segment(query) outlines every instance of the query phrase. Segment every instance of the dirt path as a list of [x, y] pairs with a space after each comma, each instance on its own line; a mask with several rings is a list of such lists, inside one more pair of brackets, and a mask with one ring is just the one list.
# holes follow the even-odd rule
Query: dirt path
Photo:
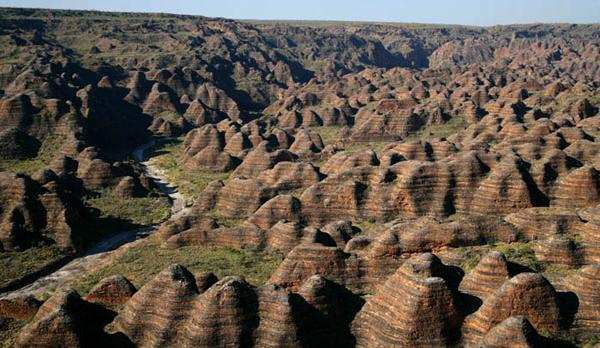
[[[80, 276], [108, 264], [117, 256], [122, 254], [133, 246], [140, 242], [140, 238], [148, 235], [154, 232], [158, 226], [120, 232], [113, 235], [101, 241], [85, 252], [82, 256], [75, 259], [53, 273], [39, 278], [17, 290], [0, 294], [0, 298], [9, 298], [29, 295], [39, 297], [47, 293], [51, 293]], [[156, 182], [162, 192], [169, 196], [171, 204], [171, 215], [170, 219], [174, 219], [186, 213], [188, 209], [184, 197], [173, 188], [166, 180], [162, 171], [145, 159], [144, 152], [155, 146], [156, 142], [152, 141], [135, 149], [132, 154], [133, 158], [141, 164], [146, 174]]]
[[186, 200], [181, 194], [166, 181], [164, 171], [154, 165], [144, 157], [144, 152], [157, 144], [155, 140], [138, 147], [133, 151], [132, 155], [135, 161], [139, 162], [142, 166], [147, 176], [151, 178], [159, 187], [162, 192], [168, 195], [171, 201], [171, 219], [174, 219], [186, 213], [187, 211]]

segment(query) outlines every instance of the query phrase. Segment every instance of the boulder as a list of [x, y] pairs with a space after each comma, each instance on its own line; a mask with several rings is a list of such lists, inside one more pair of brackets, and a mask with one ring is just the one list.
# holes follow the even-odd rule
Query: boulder
[[126, 303], [134, 294], [136, 290], [132, 283], [126, 278], [120, 275], [117, 275], [108, 277], [101, 280], [91, 289], [86, 298], [87, 301], [106, 305], [121, 305]]

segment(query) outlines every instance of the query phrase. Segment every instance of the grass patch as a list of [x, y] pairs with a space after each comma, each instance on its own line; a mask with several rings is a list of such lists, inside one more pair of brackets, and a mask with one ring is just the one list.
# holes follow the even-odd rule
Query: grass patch
[[105, 277], [120, 274], [128, 278], [138, 289], [169, 265], [175, 263], [181, 264], [193, 273], [212, 272], [216, 274], [219, 279], [231, 275], [243, 276], [251, 283], [255, 285], [263, 285], [283, 260], [281, 255], [262, 252], [229, 249], [222, 247], [196, 246], [188, 246], [175, 249], [162, 249], [159, 241], [151, 237], [130, 250], [125, 254], [117, 258], [112, 264], [76, 280], [72, 285], [82, 296], [88, 293], [91, 288], [101, 279]]
[[496, 243], [488, 245], [488, 248], [502, 252], [506, 257], [509, 261], [523, 265], [528, 267], [537, 272], [540, 272], [544, 270], [543, 264], [535, 258], [535, 253], [533, 247], [531, 243], [516, 242], [514, 243]]
[[325, 146], [329, 145], [333, 145], [339, 139], [338, 132], [340, 131], [341, 127], [337, 126], [323, 126], [319, 127], [313, 127], [308, 129], [319, 133], [322, 139]]
[[7, 171], [19, 173], [24, 173], [30, 175], [41, 169], [48, 167], [62, 146], [66, 138], [64, 135], [53, 134], [48, 136], [42, 141], [36, 157], [30, 159], [18, 160], [0, 160], [0, 171]]
[[462, 247], [457, 248], [457, 251], [463, 260], [459, 266], [466, 272], [472, 270], [479, 262], [483, 255], [487, 254], [488, 251], [495, 250], [503, 253], [508, 261], [525, 266], [536, 272], [542, 272], [546, 270], [546, 266], [536, 258], [532, 243], [516, 242], [512, 243], [493, 243], [482, 246]]
[[49, 263], [57, 260], [65, 256], [64, 252], [59, 249], [56, 245], [37, 245], [23, 251], [14, 251], [0, 253], [0, 287], [4, 286], [9, 282], [32, 273], [38, 270], [45, 265]]
[[374, 228], [378, 226], [380, 223], [370, 220], [364, 220], [366, 221], [358, 222], [353, 222], [353, 225], [359, 228], [360, 228], [362, 234], [365, 234], [369, 232]]
[[447, 220], [452, 222], [459, 221], [463, 219], [463, 215], [459, 213], [455, 213], [447, 217]]
[[573, 347], [579, 347], [581, 346], [575, 336], [567, 332], [559, 333], [552, 333], [546, 330], [542, 329], [537, 332], [542, 336], [555, 342], [556, 346]]
[[473, 269], [477, 266], [481, 259], [481, 255], [473, 250], [472, 248], [464, 247], [459, 247], [458, 250], [459, 254], [463, 257], [463, 260], [459, 266], [463, 269], [464, 272], [468, 272]]
[[230, 173], [219, 173], [185, 170], [181, 162], [183, 150], [183, 143], [181, 139], [176, 139], [158, 146], [151, 152], [148, 155], [152, 164], [163, 170], [167, 181], [173, 185], [187, 200], [194, 200], [206, 187], [211, 182], [217, 180], [225, 180], [229, 177]]
[[343, 151], [352, 152], [358, 152], [368, 150], [372, 150], [378, 154], [380, 154], [383, 149], [388, 146], [392, 142], [388, 141], [379, 141], [377, 142], [365, 142], [355, 143], [344, 145]]
[[593, 337], [587, 341], [581, 346], [584, 348], [592, 348], [599, 344], [600, 344], [600, 336], [596, 336], [594, 337]]
[[167, 220], [170, 215], [170, 205], [167, 197], [163, 195], [151, 195], [148, 197], [121, 197], [113, 193], [113, 190], [101, 190], [98, 196], [85, 198], [84, 202], [87, 207], [97, 211], [98, 219], [92, 229], [95, 235], [104, 235], [111, 232], [145, 226], [157, 225]]
[[22, 64], [24, 60], [18, 57], [3, 57], [5, 58], [0, 58], [0, 65], [13, 65]]
[[545, 265], [543, 274], [548, 277], [565, 277], [573, 275], [577, 273], [578, 269], [570, 268], [564, 266], [556, 265]]
[[31, 321], [29, 320], [17, 320], [5, 318], [0, 318], [0, 348], [9, 348], [14, 346], [17, 336], [21, 329]]
[[409, 136], [406, 140], [422, 140], [436, 138], [446, 138], [458, 132], [467, 126], [466, 122], [463, 115], [457, 115], [449, 120], [448, 122], [438, 125], [431, 125], [422, 129], [414, 134]]
[[300, 199], [300, 198], [305, 190], [307, 189], [303, 188], [300, 188], [293, 191], [289, 192], [289, 194], [298, 199]]

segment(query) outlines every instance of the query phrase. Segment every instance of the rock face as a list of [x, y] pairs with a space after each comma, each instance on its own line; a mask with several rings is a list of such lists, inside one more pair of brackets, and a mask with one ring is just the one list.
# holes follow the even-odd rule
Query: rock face
[[313, 275], [321, 275], [327, 278], [350, 287], [357, 287], [359, 283], [356, 259], [339, 248], [334, 246], [328, 246], [318, 243], [302, 243], [296, 247], [289, 253], [284, 261], [272, 275], [269, 282], [275, 284], [296, 289], [305, 281]]
[[305, 302], [302, 303], [298, 311], [301, 316], [300, 324], [303, 340], [305, 345], [314, 346], [321, 346], [333, 340], [341, 344], [352, 341], [351, 335], [348, 329], [350, 323], [365, 301], [358, 296], [353, 294], [343, 287], [319, 275], [315, 275], [307, 279], [302, 285], [298, 291], [298, 293]]
[[371, 237], [372, 241], [373, 253], [380, 255], [397, 255], [424, 252], [429, 252], [440, 249], [456, 246], [478, 245], [483, 240], [492, 242], [497, 241], [516, 241], [518, 236], [513, 228], [500, 219], [493, 217], [472, 216], [464, 219], [460, 222], [442, 221], [430, 218], [410, 219], [398, 219], [382, 225], [375, 234]]
[[379, 290], [365, 305], [354, 320], [352, 328], [356, 338], [356, 346], [361, 347], [393, 346], [412, 347], [437, 347], [446, 345], [454, 339], [454, 335], [460, 323], [460, 316], [455, 305], [452, 292], [443, 276], [443, 266], [438, 258], [430, 254], [424, 254], [409, 260], [393, 275], [389, 278]]
[[190, 315], [193, 301], [199, 293], [194, 277], [188, 270], [179, 265], [172, 265], [159, 273], [156, 277], [143, 287], [126, 303], [124, 308], [115, 319], [113, 323], [114, 330], [125, 334], [136, 346], [143, 347], [170, 346], [174, 345], [180, 327]]
[[294, 311], [294, 298], [291, 293], [283, 288], [270, 285], [268, 285], [258, 290], [259, 306], [258, 313], [261, 321], [256, 331], [257, 338], [255, 345], [263, 347], [302, 347], [303, 345], [300, 329]]
[[576, 294], [578, 301], [578, 308], [574, 324], [576, 331], [579, 331], [579, 335], [583, 337], [591, 337], [598, 334], [599, 321], [600, 319], [597, 314], [600, 307], [600, 297], [597, 290], [600, 282], [600, 265], [596, 264], [581, 268], [577, 273], [566, 280], [566, 285], [568, 289]]
[[598, 173], [595, 168], [588, 167], [584, 167], [579, 169], [575, 170], [558, 183], [555, 194], [554, 205], [565, 207], [584, 207], [599, 203], [599, 194]]
[[199, 298], [195, 301], [190, 313], [183, 338], [183, 346], [249, 346], [252, 341], [252, 332], [258, 323], [257, 308], [258, 304], [255, 291], [242, 278], [226, 277], [212, 286]]
[[110, 321], [112, 316], [105, 310], [82, 300], [77, 293], [71, 290], [57, 292], [40, 307], [32, 322], [23, 328], [16, 341], [16, 347], [93, 347], [100, 346], [104, 343], [109, 344], [114, 341], [102, 331], [102, 327]]
[[[137, 346], [144, 347], [160, 345], [166, 347], [191, 346], [233, 346], [288, 347], [321, 346], [333, 338], [345, 343], [349, 338], [345, 330], [350, 320], [360, 305], [360, 300], [346, 290], [319, 276], [313, 277], [304, 284], [298, 293], [292, 293], [287, 289], [274, 285], [268, 285], [258, 288], [253, 287], [240, 277], [226, 277], [209, 286], [203, 293], [196, 292], [189, 273], [181, 266], [173, 265], [162, 272], [135, 295], [111, 325], [113, 331], [123, 333]], [[164, 286], [166, 291], [172, 291], [175, 285], [181, 292], [179, 306], [165, 307], [159, 311], [159, 297], [149, 298], [149, 292], [156, 290], [159, 283]], [[172, 276], [183, 277], [177, 279]]]
[[224, 187], [220, 190], [216, 204], [216, 208], [223, 216], [233, 218], [247, 215], [254, 212], [264, 203], [274, 196], [274, 190], [255, 179], [242, 177], [234, 177], [226, 183]]
[[255, 149], [250, 152], [244, 159], [244, 160], [236, 170], [235, 175], [250, 177], [254, 177], [256, 176], [265, 170], [273, 168], [278, 163], [284, 161], [293, 161], [293, 156], [288, 150], [283, 150], [269, 151], [268, 144], [263, 142]]
[[321, 168], [321, 172], [328, 175], [339, 173], [357, 167], [372, 165], [378, 165], [379, 161], [375, 152], [367, 150], [367, 151], [356, 153], [341, 152], [331, 157]]
[[483, 214], [506, 214], [534, 206], [534, 199], [524, 178], [520, 168], [523, 164], [517, 160], [509, 159], [502, 163], [497, 164], [486, 180], [482, 182], [474, 198], [474, 211]]
[[[265, 203], [249, 217], [247, 221], [254, 224], [259, 227], [266, 230], [283, 221], [295, 222], [299, 222], [301, 217], [301, 208], [300, 201], [291, 195], [278, 195]], [[275, 241], [280, 238], [275, 230], [271, 234], [274, 243], [278, 243]], [[285, 236], [288, 233], [282, 232]], [[284, 239], [287, 237], [280, 236]]]
[[19, 320], [23, 320], [32, 318], [37, 312], [42, 303], [36, 299], [30, 296], [24, 296], [26, 297], [8, 298], [0, 299], [0, 317], [9, 318]]
[[87, 301], [94, 303], [109, 305], [121, 305], [126, 303], [134, 294], [136, 290], [135, 288], [127, 278], [118, 275], [102, 279], [101, 281], [92, 288], [86, 298]]
[[495, 292], [500, 287], [510, 278], [507, 261], [504, 255], [499, 252], [493, 251], [484, 256], [473, 270], [466, 274], [460, 283], [459, 290], [464, 293], [475, 296], [481, 299], [484, 299]]
[[228, 96], [223, 90], [216, 88], [213, 84], [205, 83], [200, 86], [196, 91], [196, 96], [204, 105], [213, 110], [217, 110], [223, 112], [233, 119], [238, 119], [240, 116], [240, 111], [235, 101]]
[[467, 318], [463, 326], [463, 336], [465, 341], [471, 344], [478, 342], [495, 326], [499, 324], [504, 320], [512, 316], [522, 315], [526, 317], [537, 330], [543, 330], [547, 332], [559, 332], [561, 328], [561, 315], [556, 292], [550, 283], [540, 274], [530, 273], [522, 273], [506, 281], [499, 289], [485, 299], [479, 310]]
[[239, 159], [224, 150], [226, 146], [223, 132], [219, 131], [217, 127], [212, 124], [208, 124], [202, 127], [194, 129], [188, 133], [184, 141], [184, 151], [182, 159], [185, 166], [191, 169], [205, 171], [212, 171], [225, 172], [233, 169], [239, 164]]
[[273, 167], [272, 169], [261, 172], [257, 179], [265, 183], [280, 192], [289, 192], [308, 188], [312, 185], [317, 183], [321, 180], [321, 176], [317, 168], [309, 164], [302, 162], [280, 162]]
[[406, 99], [402, 100], [388, 99], [390, 100], [381, 100], [377, 106], [374, 114], [366, 114], [360, 118], [352, 133], [351, 139], [355, 141], [368, 141], [373, 139], [388, 140], [397, 140], [403, 138], [419, 129], [423, 121], [414, 111], [411, 107], [416, 105], [414, 101]]
[[0, 250], [8, 251], [27, 248], [30, 244], [41, 238], [41, 230], [51, 231], [51, 237], [58, 246], [64, 249], [76, 250], [81, 247], [81, 239], [80, 235], [84, 208], [80, 200], [68, 195], [68, 189], [72, 182], [70, 178], [59, 178], [50, 170], [47, 176], [40, 177], [40, 183], [25, 175], [5, 173], [0, 173]]
[[508, 318], [490, 330], [483, 340], [482, 347], [490, 348], [501, 347], [514, 347], [527, 348], [542, 347], [544, 346], [544, 342], [530, 323], [524, 316], [515, 316]]

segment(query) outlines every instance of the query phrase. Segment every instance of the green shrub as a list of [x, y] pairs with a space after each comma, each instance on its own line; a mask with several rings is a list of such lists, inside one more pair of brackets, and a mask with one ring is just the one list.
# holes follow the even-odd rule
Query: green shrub
[[587, 341], [581, 346], [584, 348], [593, 348], [600, 344], [600, 336], [597, 336], [593, 337]]
[[119, 274], [129, 278], [138, 289], [151, 279], [157, 274], [171, 264], [176, 263], [188, 268], [192, 273], [209, 272], [215, 273], [220, 278], [231, 275], [243, 276], [251, 283], [255, 285], [262, 285], [268, 280], [270, 276], [283, 260], [282, 255], [246, 250], [236, 250], [222, 247], [202, 246], [189, 246], [172, 249], [162, 248], [159, 241], [151, 237], [120, 256], [109, 265], [76, 280], [72, 285], [81, 295], [85, 295], [99, 280], [105, 277]]
[[460, 265], [460, 269], [461, 267], [465, 273], [468, 272], [477, 266], [481, 259], [480, 253], [476, 252], [474, 248], [466, 247], [459, 247], [457, 250], [460, 255], [462, 256], [463, 260]]
[[203, 191], [210, 182], [217, 180], [225, 180], [229, 177], [230, 173], [207, 172], [188, 170], [184, 168], [181, 162], [183, 147], [182, 139], [177, 139], [168, 142], [156, 147], [149, 155], [151, 163], [164, 171], [165, 176], [168, 182], [172, 184], [188, 201], [193, 202], [198, 195]]
[[62, 146], [65, 140], [65, 136], [57, 134], [51, 134], [41, 141], [41, 145], [36, 157], [30, 159], [18, 160], [0, 160], [0, 171], [7, 171], [26, 174], [30, 175], [41, 169], [48, 167]]
[[21, 329], [31, 321], [29, 320], [17, 320], [5, 318], [0, 318], [0, 348], [9, 348], [14, 346], [16, 338]]
[[55, 245], [45, 245], [41, 244], [22, 251], [0, 252], [0, 286], [4, 286], [10, 281], [30, 274], [38, 270], [46, 264], [64, 257], [66, 254]]
[[408, 137], [407, 140], [421, 140], [437, 138], [446, 138], [453, 134], [457, 133], [467, 125], [463, 115], [457, 115], [445, 123], [437, 125], [431, 125], [426, 127], [422, 129], [416, 133]]
[[543, 271], [544, 267], [542, 263], [538, 261], [535, 255], [533, 248], [532, 243], [514, 242], [516, 243], [501, 243], [491, 244], [487, 246], [493, 250], [497, 250], [501, 252], [506, 256], [507, 260], [526, 266], [537, 272]]
[[157, 225], [165, 221], [169, 218], [170, 208], [168, 198], [164, 196], [134, 197], [122, 197], [115, 194], [110, 190], [103, 190], [98, 197], [86, 198], [85, 202], [89, 207], [98, 208], [101, 212], [101, 217], [112, 217], [129, 221], [135, 224], [145, 226]]
[[314, 131], [319, 133], [322, 139], [325, 146], [329, 145], [333, 145], [339, 138], [337, 134], [340, 131], [341, 127], [335, 126], [323, 126], [319, 127], [313, 127], [308, 130]]

